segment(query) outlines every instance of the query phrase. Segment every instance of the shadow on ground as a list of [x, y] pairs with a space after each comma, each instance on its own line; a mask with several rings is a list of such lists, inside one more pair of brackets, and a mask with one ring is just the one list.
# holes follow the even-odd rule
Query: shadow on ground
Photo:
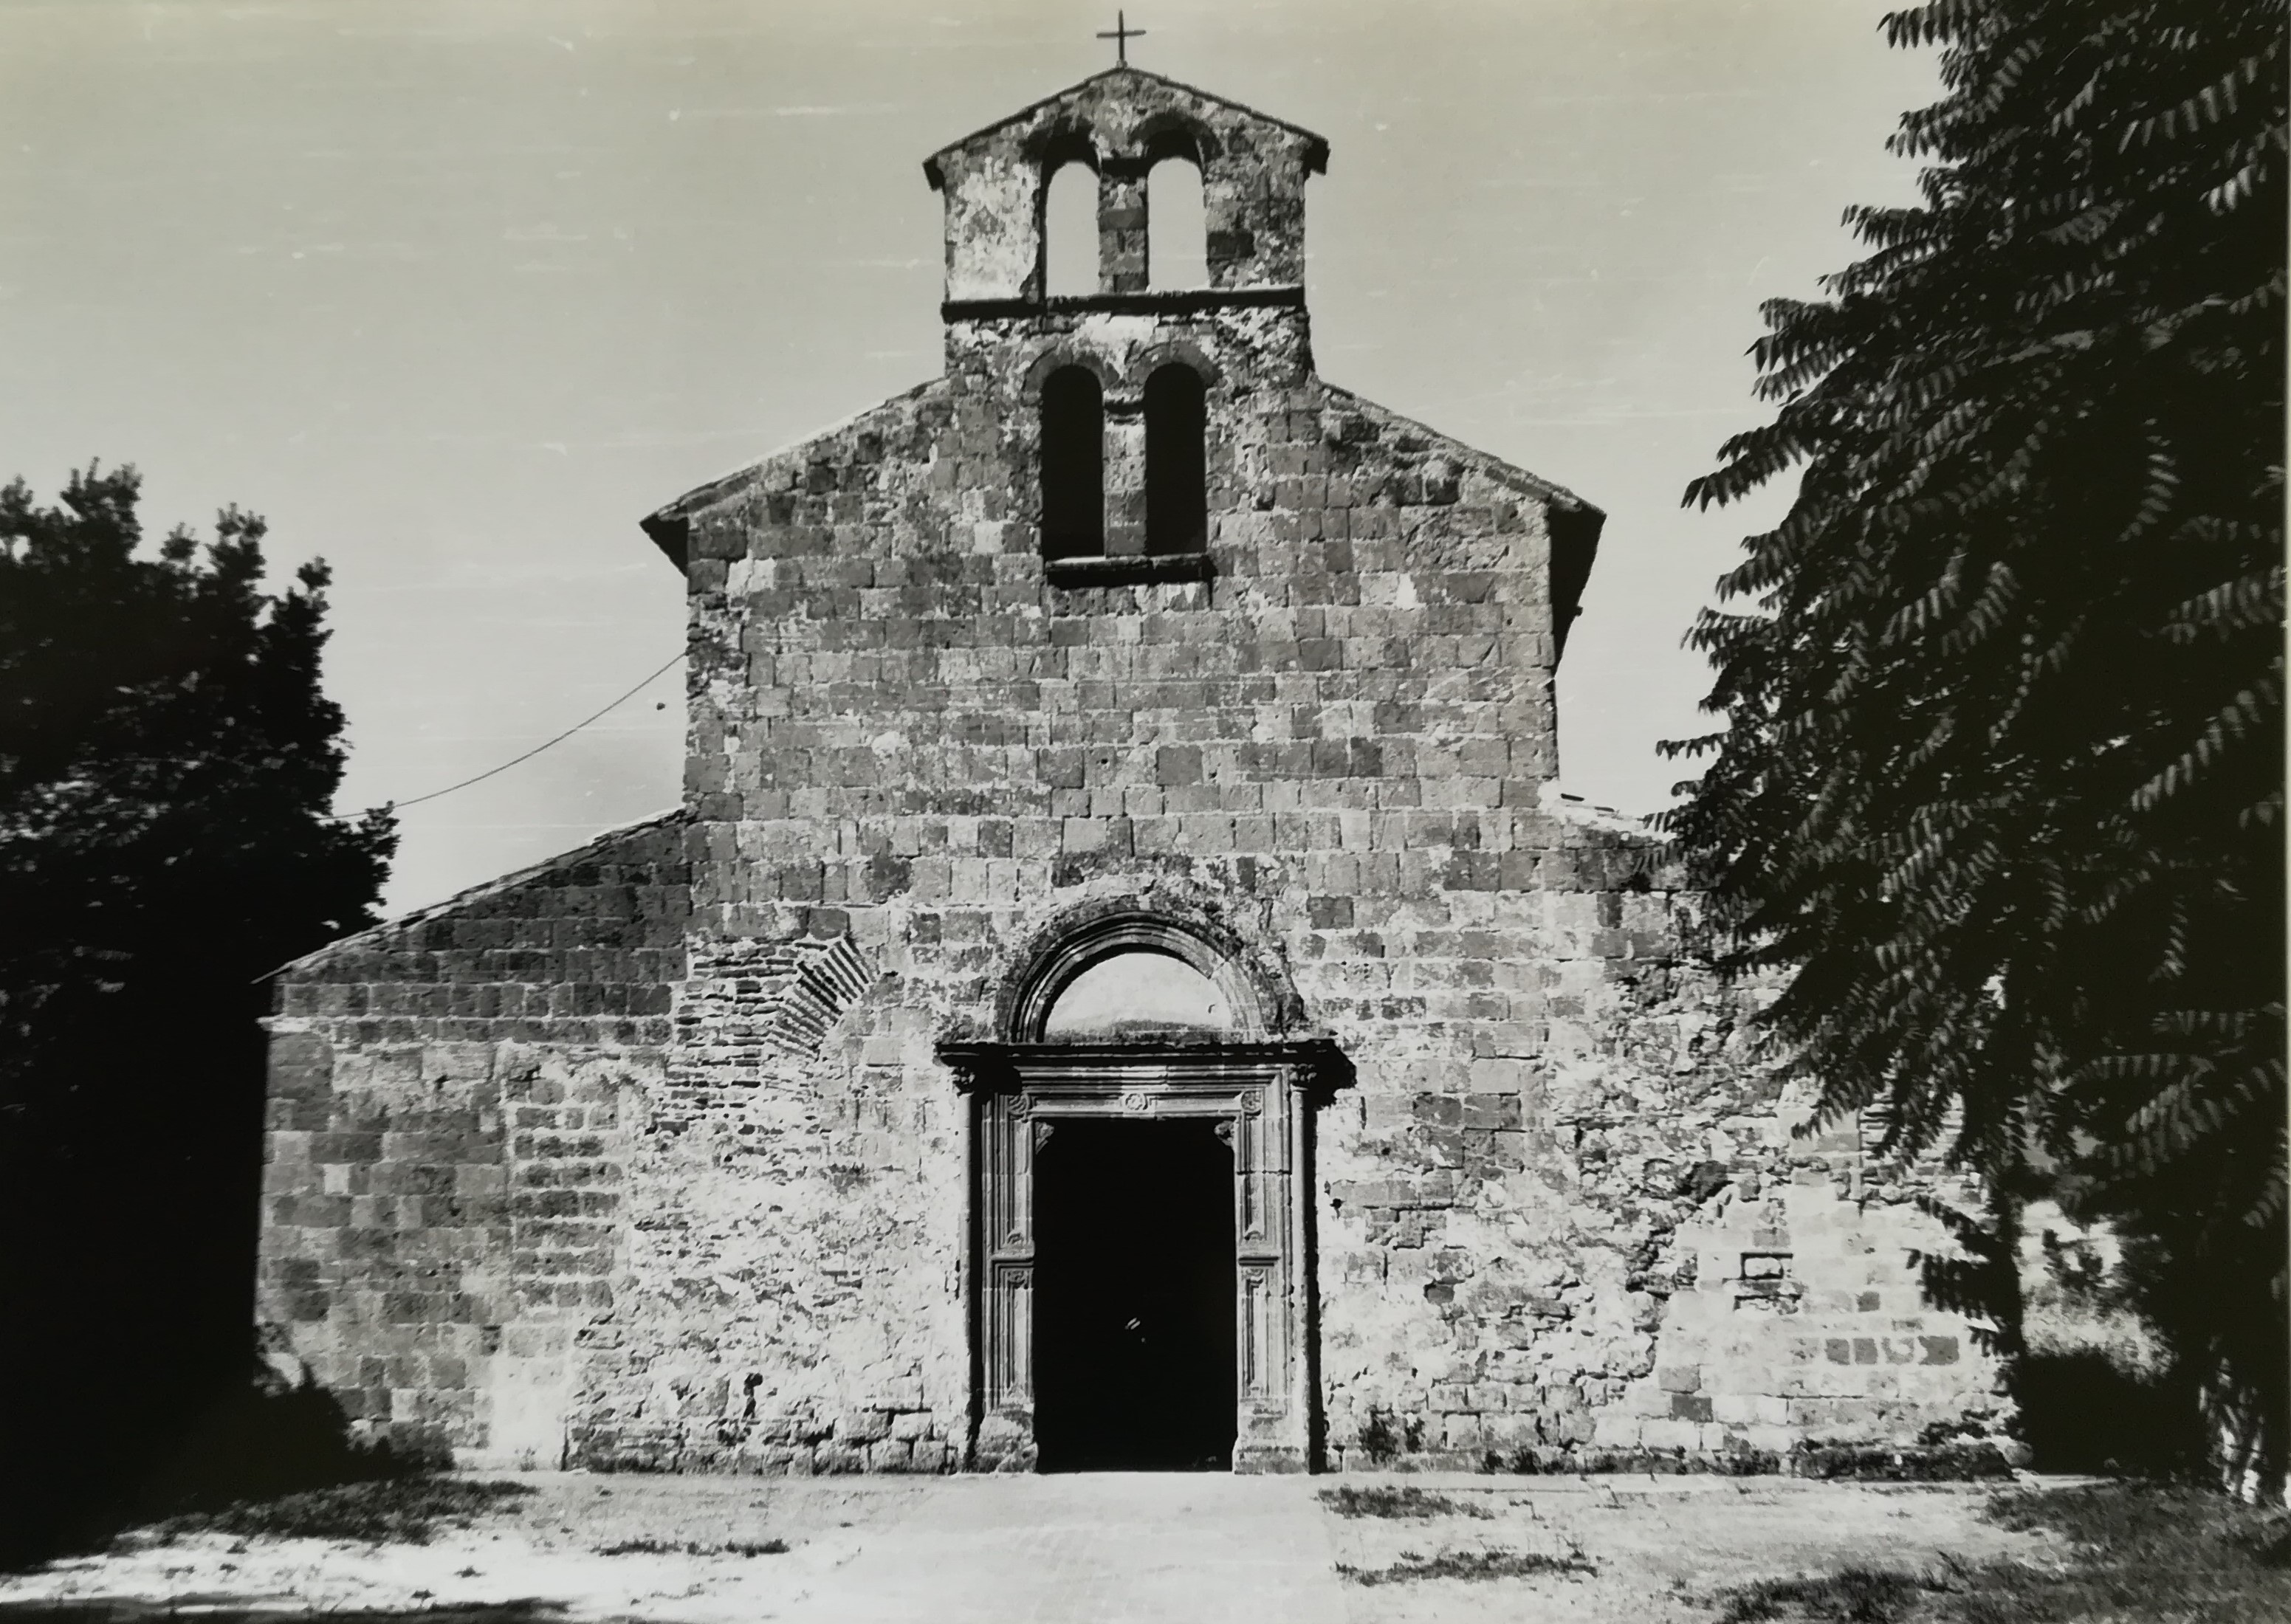
[[1995, 1527], [2056, 1535], [2058, 1556], [2045, 1561], [1966, 1561], [1944, 1554], [1937, 1565], [1846, 1565], [1835, 1571], [1733, 1586], [1712, 1599], [1722, 1608], [1716, 1624], [2166, 1624], [2291, 1618], [2291, 1512], [2240, 1504], [2214, 1491], [2166, 1484], [2113, 1483], [2004, 1493], [1991, 1499], [1983, 1515]]
[[[308, 1379], [289, 1386], [257, 1365], [255, 1372], [220, 1390], [137, 1472], [99, 1494], [76, 1491], [68, 1507], [47, 1507], [0, 1531], [0, 1573], [30, 1567], [61, 1556], [98, 1552], [124, 1530], [155, 1525], [247, 1535], [305, 1532], [319, 1537], [422, 1540], [435, 1521], [479, 1510], [502, 1492], [435, 1487], [443, 1451], [422, 1444], [355, 1438], [337, 1399]], [[325, 1521], [328, 1515], [346, 1526], [274, 1527], [281, 1518]], [[17, 1490], [29, 1503], [29, 1473]]]
[[2069, 1473], [2127, 1473], [2142, 1475], [2179, 1476], [2199, 1472], [2205, 1460], [2205, 1442], [2199, 1411], [2189, 1387], [2168, 1377], [2127, 1368], [2102, 1349], [2026, 1354], [2013, 1371], [2012, 1388], [2037, 1470]]
[[196, 1612], [202, 1624], [392, 1624], [418, 1618], [424, 1624], [553, 1624], [567, 1614], [565, 1604], [535, 1600], [472, 1605], [420, 1606], [400, 1610], [282, 1609], [254, 1597], [201, 1596], [155, 1601], [122, 1598], [0, 1603], [0, 1624], [144, 1624], [148, 1620], [179, 1618], [189, 1610]]

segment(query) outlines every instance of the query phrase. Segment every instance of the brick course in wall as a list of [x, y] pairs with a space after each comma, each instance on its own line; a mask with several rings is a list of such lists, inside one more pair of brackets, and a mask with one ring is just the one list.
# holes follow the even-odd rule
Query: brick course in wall
[[[1018, 973], [1078, 913], [1119, 906], [1199, 921], [1244, 954], [1294, 1035], [1333, 1038], [1353, 1074], [1315, 1122], [1318, 1359], [1326, 1461], [1483, 1466], [1552, 1451], [1780, 1450], [1805, 1441], [1909, 1442], [1935, 1422], [1997, 1420], [1996, 1371], [1957, 1318], [1921, 1306], [1909, 1254], [1943, 1237], [1909, 1202], [1935, 1179], [1877, 1168], [1853, 1134], [1801, 1135], [1807, 1098], [1749, 1040], [1756, 988], [1721, 988], [1697, 958], [1698, 904], [1644, 831], [1559, 796], [1552, 682], [1601, 520], [1573, 495], [1321, 380], [1299, 293], [1303, 180], [1325, 157], [1306, 132], [1125, 68], [983, 132], [932, 160], [950, 212], [945, 375], [668, 506], [646, 522], [689, 580], [690, 743], [684, 813], [424, 917], [331, 948], [281, 977], [263, 1282], [275, 1338], [374, 1423], [435, 1427], [472, 1456], [690, 1470], [946, 1470], [969, 1462], [977, 1419], [964, 1292], [968, 1106], [933, 1046], [993, 1037]], [[1105, 387], [1109, 548], [1139, 542], [1143, 386], [1157, 366], [1194, 367], [1208, 393], [1206, 563], [1105, 584], [1060, 585], [1041, 555], [1039, 388], [1049, 367], [1087, 364]], [[1203, 157], [1213, 289], [1193, 296], [1138, 292], [1125, 189], [1173, 130]], [[1094, 141], [1111, 232], [1101, 297], [1043, 301], [1029, 221], [1045, 151]]]

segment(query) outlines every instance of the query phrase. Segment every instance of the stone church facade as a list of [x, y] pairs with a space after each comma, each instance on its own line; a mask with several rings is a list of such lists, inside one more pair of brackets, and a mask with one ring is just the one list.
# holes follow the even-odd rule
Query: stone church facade
[[[1913, 1203], [1932, 1177], [1874, 1162], [1853, 1124], [1806, 1136], [1807, 1096], [1749, 1044], [1749, 1000], [1700, 966], [1696, 899], [1642, 828], [1557, 793], [1553, 681], [1603, 522], [1579, 497], [1328, 383], [1314, 371], [1303, 295], [1305, 182], [1327, 159], [1319, 137], [1231, 102], [1125, 66], [1023, 110], [929, 159], [947, 226], [945, 374], [659, 510], [643, 527], [688, 581], [690, 754], [679, 810], [309, 956], [277, 977], [259, 1283], [265, 1347], [331, 1391], [362, 1428], [443, 1440], [470, 1463], [814, 1473], [1137, 1464], [1506, 1467], [1890, 1442], [1998, 1422], [1998, 1371], [1961, 1320], [1922, 1305], [1912, 1252], [1942, 1239]], [[1154, 289], [1145, 258], [1147, 171], [1168, 159], [1198, 165], [1207, 221], [1207, 287]], [[1099, 291], [1046, 297], [1041, 204], [1051, 172], [1073, 161], [1097, 178]]]

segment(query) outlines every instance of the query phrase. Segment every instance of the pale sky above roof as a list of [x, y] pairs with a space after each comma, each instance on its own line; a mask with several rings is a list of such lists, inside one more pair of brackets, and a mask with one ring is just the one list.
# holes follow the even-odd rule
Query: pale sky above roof
[[[1113, 8], [1068, 3], [713, 0], [0, 0], [0, 468], [49, 494], [91, 457], [141, 466], [153, 533], [235, 502], [269, 517], [275, 565], [323, 554], [337, 573], [327, 685], [351, 719], [345, 808], [419, 796], [510, 759], [587, 714], [677, 652], [682, 584], [635, 522], [687, 489], [937, 373], [941, 214], [920, 168], [929, 151], [1110, 63]], [[1781, 510], [1683, 513], [1677, 498], [1727, 436], [1762, 420], [1747, 358], [1762, 298], [1805, 295], [1853, 254], [1841, 209], [1909, 198], [1911, 171], [1881, 149], [1900, 112], [1933, 96], [1931, 59], [1884, 47], [1875, 0], [1147, 0], [1131, 60], [1322, 133], [1332, 157], [1308, 191], [1309, 301], [1324, 376], [1579, 493], [1610, 516], [1559, 682], [1563, 776], [1570, 791], [1635, 812], [1659, 808], [1678, 770], [1653, 757], [1656, 739], [1700, 730], [1705, 667], [1679, 640], [1743, 535]], [[408, 810], [390, 908], [412, 908], [676, 802], [681, 789], [682, 690], [672, 671], [599, 725], [483, 784]]]

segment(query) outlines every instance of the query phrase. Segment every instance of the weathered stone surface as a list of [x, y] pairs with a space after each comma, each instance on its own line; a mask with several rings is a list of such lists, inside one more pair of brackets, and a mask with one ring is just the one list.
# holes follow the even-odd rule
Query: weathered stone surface
[[1158, 76], [1117, 68], [945, 148], [925, 162], [927, 178], [945, 197], [948, 301], [1039, 299], [1042, 293], [1037, 206], [1049, 167], [1081, 157], [1099, 173], [1101, 292], [1135, 292], [1147, 287], [1146, 185], [1154, 161], [1181, 155], [1202, 171], [1210, 285], [1219, 289], [1301, 285], [1306, 178], [1326, 169], [1327, 144], [1311, 133]]
[[[1808, 1099], [1749, 1043], [1755, 990], [1722, 990], [1694, 958], [1698, 904], [1643, 830], [1558, 796], [1551, 682], [1600, 525], [1578, 498], [1320, 380], [1301, 301], [1263, 296], [1301, 273], [1303, 177], [1322, 163], [1316, 138], [1151, 76], [1118, 69], [937, 156], [950, 229], [945, 375], [670, 505], [647, 523], [689, 578], [690, 744], [685, 810], [540, 872], [318, 954], [280, 980], [263, 1307], [292, 1347], [373, 1424], [436, 1428], [474, 1456], [793, 1474], [1030, 1466], [1032, 1439], [977, 1408], [965, 1278], [971, 1107], [934, 1052], [942, 1041], [999, 1038], [1025, 969], [1078, 918], [1119, 907], [1186, 921], [1234, 947], [1282, 1036], [1331, 1038], [1353, 1073], [1314, 1122], [1316, 1352], [1327, 1460], [1478, 1466], [1554, 1451], [1781, 1450], [1805, 1440], [1912, 1442], [1926, 1425], [1995, 1412], [1995, 1370], [1957, 1318], [1921, 1307], [1909, 1252], [1943, 1241], [1909, 1197], [1938, 1188], [1929, 1170], [1881, 1170], [1853, 1129], [1803, 1137]], [[1095, 373], [1105, 399], [1105, 551], [1142, 569], [1123, 584], [1057, 585], [1042, 559], [1038, 390], [1065, 364]], [[1146, 557], [1142, 395], [1152, 371], [1191, 366], [1207, 384], [1208, 566], [1182, 574]], [[1147, 159], [1176, 145], [1202, 157], [1213, 287], [1189, 295], [1136, 295], [1129, 250]], [[1101, 297], [1042, 301], [1036, 202], [1044, 165], [1082, 142], [1099, 165], [1107, 251]]]
[[680, 816], [628, 829], [544, 866], [322, 951], [281, 975], [274, 1015], [259, 1292], [271, 1348], [327, 1386], [362, 1429], [403, 1437], [434, 1436], [511, 1459], [555, 1466], [563, 1457], [577, 1331], [607, 1306], [626, 1244], [625, 1184], [637, 1103], [663, 1078], [671, 987], [683, 979], [688, 889]]

